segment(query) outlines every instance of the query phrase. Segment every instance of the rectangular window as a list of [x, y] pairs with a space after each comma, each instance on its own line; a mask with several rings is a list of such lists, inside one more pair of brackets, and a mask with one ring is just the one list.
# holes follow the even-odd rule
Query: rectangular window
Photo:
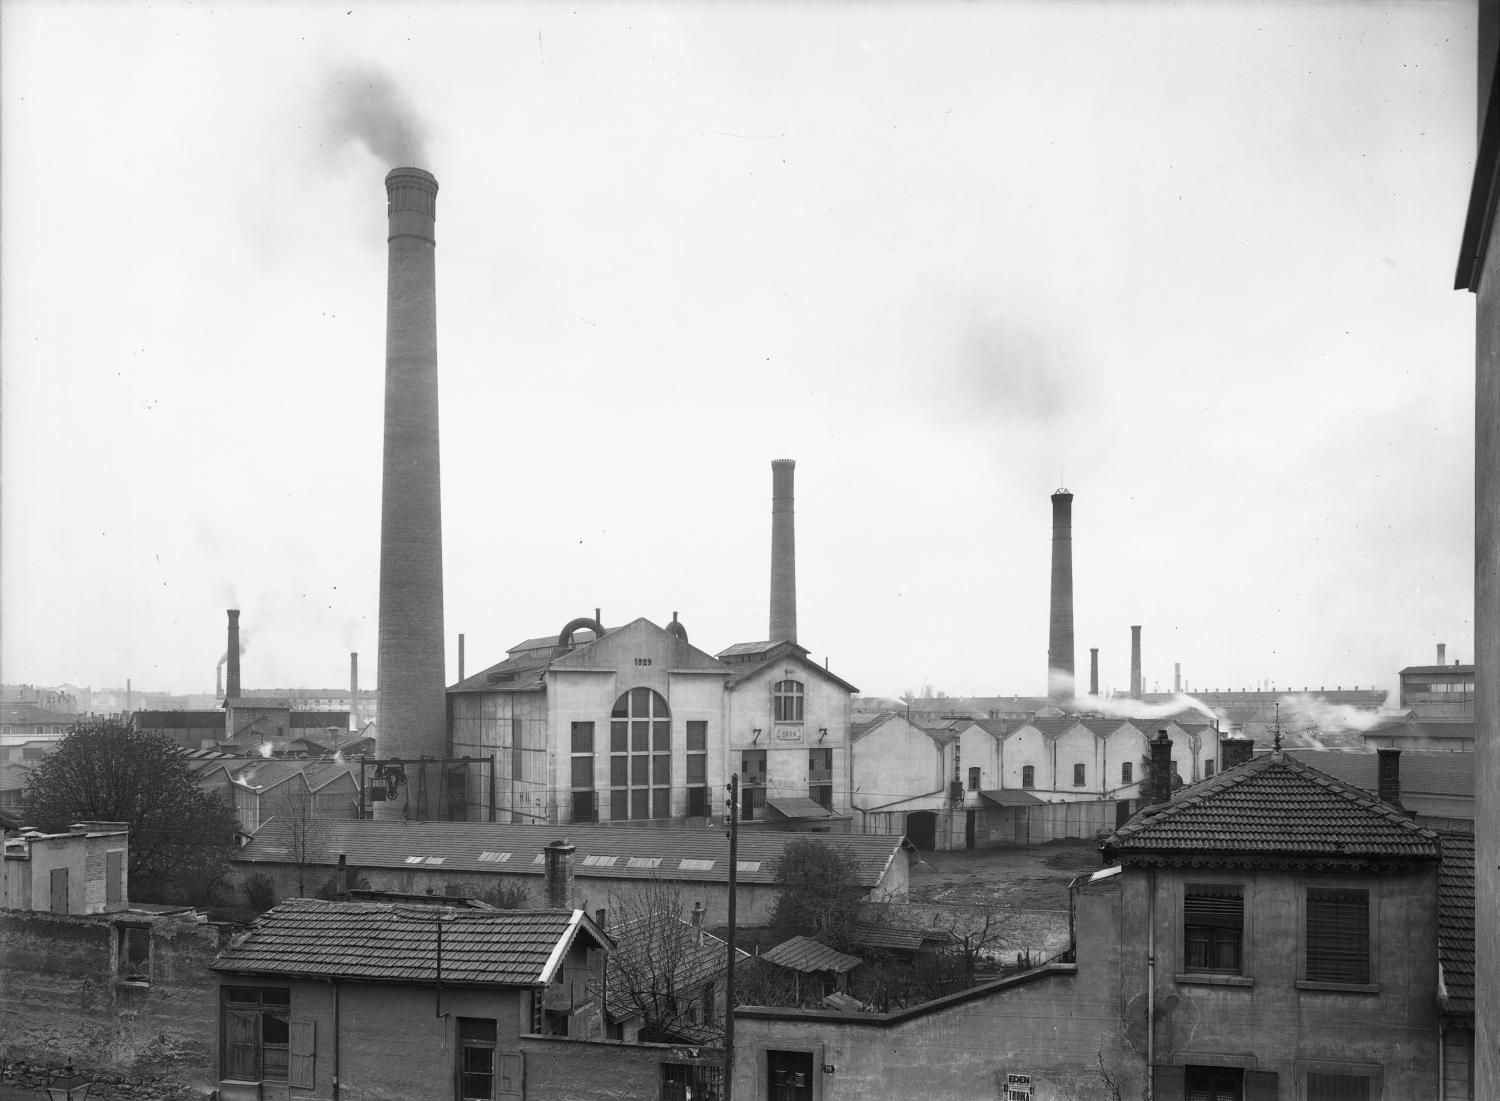
[[1310, 1072], [1307, 1076], [1307, 1101], [1369, 1101], [1372, 1096], [1370, 1077], [1338, 1073]]
[[495, 1059], [497, 1040], [496, 1021], [461, 1017], [458, 1021], [459, 1047], [459, 1101], [492, 1101], [495, 1095]]
[[707, 722], [699, 720], [687, 720], [686, 725], [686, 751], [691, 752], [699, 752], [706, 751], [707, 729]]
[[717, 1098], [722, 1091], [721, 1080], [721, 1069], [715, 1066], [694, 1064], [661, 1063], [661, 1101], [694, 1101], [701, 1098]]
[[686, 759], [686, 781], [689, 785], [706, 783], [706, 754], [689, 754]]
[[1369, 920], [1369, 894], [1368, 890], [1308, 888], [1306, 920], [1306, 980], [1364, 985], [1370, 983]]
[[611, 788], [610, 809], [610, 821], [621, 821], [628, 820], [628, 808], [627, 789], [622, 787]]
[[693, 817], [708, 817], [708, 797], [707, 787], [690, 787], [687, 792], [688, 798], [688, 816]]
[[597, 809], [595, 803], [595, 793], [591, 791], [576, 791], [572, 793], [573, 805], [573, 821], [577, 823], [597, 822]]
[[1184, 969], [1189, 972], [1204, 972], [1240, 974], [1242, 966], [1243, 900], [1242, 889], [1239, 885], [1191, 885], [1186, 888], [1184, 899]]
[[820, 806], [828, 810], [832, 810], [833, 802], [833, 785], [812, 785], [809, 789], [809, 797]]
[[755, 820], [764, 818], [766, 792], [764, 788], [758, 787], [747, 787], [740, 790], [741, 817], [745, 820]]
[[631, 778], [630, 782], [632, 787], [644, 786], [649, 783], [650, 757], [642, 755], [630, 757], [630, 772]]
[[629, 782], [629, 757], [622, 755], [611, 756], [611, 787], [626, 787]]
[[1021, 785], [1023, 789], [1027, 789], [1034, 788], [1034, 766], [1026, 765], [1021, 769]]
[[832, 748], [828, 749], [816, 749], [810, 750], [809, 765], [809, 780], [813, 783], [829, 783], [832, 779]]
[[650, 817], [650, 789], [646, 787], [630, 789], [630, 818], [635, 819], [645, 819]]
[[1243, 1101], [1244, 1094], [1243, 1070], [1239, 1068], [1189, 1065], [1183, 1068], [1183, 1097], [1192, 1101]]
[[124, 901], [124, 851], [114, 850], [106, 852], [106, 904], [112, 904]]
[[670, 785], [670, 756], [666, 754], [658, 754], [651, 757], [652, 777], [652, 784], [656, 786]]
[[117, 927], [118, 977], [121, 981], [150, 984], [151, 979], [151, 926], [143, 924], [122, 924]]
[[1129, 784], [1133, 782], [1133, 762], [1126, 761], [1121, 764], [1121, 784]]
[[652, 722], [653, 738], [652, 748], [658, 751], [669, 750], [671, 745], [671, 726], [670, 721], [656, 721]]
[[[222, 991], [223, 1074], [226, 1079], [245, 1081], [287, 1082], [292, 1050], [292, 1020], [290, 1014], [290, 990], [282, 988], [224, 987]], [[311, 1037], [306, 1029], [299, 1027], [299, 1068], [307, 1066], [302, 1060], [312, 1060]]]
[[625, 721], [611, 721], [611, 751], [618, 753], [626, 752], [628, 748], [628, 733], [629, 723]]
[[1078, 787], [1085, 786], [1085, 776], [1086, 770], [1084, 764], [1079, 763], [1074, 765], [1073, 770], [1073, 786]]
[[1212, 777], [1215, 771], [1215, 762], [1211, 759], [1206, 759], [1203, 763], [1203, 775], [1205, 779]]
[[576, 789], [592, 789], [594, 785], [594, 757], [590, 755], [579, 755], [573, 757], [571, 761], [571, 786]]
[[594, 722], [575, 722], [571, 723], [571, 740], [573, 753], [594, 753]]
[[652, 798], [652, 817], [656, 819], [667, 819], [671, 817], [670, 810], [670, 788], [665, 788], [651, 788]]

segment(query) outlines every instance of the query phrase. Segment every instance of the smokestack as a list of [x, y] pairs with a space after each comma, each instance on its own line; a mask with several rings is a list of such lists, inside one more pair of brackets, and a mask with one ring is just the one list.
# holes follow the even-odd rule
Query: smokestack
[[795, 459], [772, 460], [773, 482], [769, 640], [772, 644], [782, 641], [797, 641], [794, 509], [794, 479]]
[[1131, 653], [1130, 692], [1131, 698], [1140, 699], [1143, 691], [1141, 667], [1141, 626], [1134, 624], [1131, 628], [1132, 636]]
[[544, 848], [545, 865], [544, 870], [546, 904], [549, 909], [571, 909], [574, 884], [574, 875], [571, 858], [576, 849], [565, 837], [563, 840], [550, 843]]
[[350, 719], [351, 729], [360, 730], [358, 703], [359, 699], [358, 664], [358, 652], [350, 652]]
[[238, 699], [241, 695], [240, 641], [239, 621], [240, 613], [239, 609], [228, 609], [227, 614], [227, 670], [225, 692], [225, 699]]
[[1401, 803], [1400, 764], [1401, 750], [1392, 748], [1382, 748], [1378, 751], [1377, 776], [1378, 797], [1381, 801], [1399, 810], [1405, 811]]
[[1171, 754], [1173, 749], [1166, 729], [1158, 730], [1157, 737], [1150, 742], [1150, 774], [1143, 793], [1147, 805], [1152, 805], [1170, 802], [1172, 787]]
[[459, 632], [458, 637], [458, 680], [461, 681], [465, 679], [465, 635]]
[[1442, 643], [1438, 643], [1436, 647], [1436, 664], [1442, 666], [1446, 664], [1446, 645]]
[[1096, 697], [1099, 695], [1098, 671], [1098, 662], [1099, 648], [1090, 648], [1090, 695]]
[[1174, 693], [1181, 693], [1181, 663], [1174, 663]]
[[[444, 757], [446, 749], [446, 707], [439, 448], [439, 403], [436, 346], [435, 265], [435, 177], [421, 169], [403, 166], [387, 173], [389, 237], [379, 616], [377, 683], [381, 694], [380, 725], [381, 752]], [[378, 804], [390, 814], [400, 813], [397, 803]]]
[[216, 668], [215, 697], [219, 699], [223, 699], [223, 691], [222, 678], [223, 666], [219, 664]]
[[1051, 497], [1053, 508], [1050, 620], [1048, 659], [1048, 695], [1054, 699], [1068, 699], [1074, 695], [1075, 664], [1071, 538], [1071, 506], [1073, 494], [1061, 487]]

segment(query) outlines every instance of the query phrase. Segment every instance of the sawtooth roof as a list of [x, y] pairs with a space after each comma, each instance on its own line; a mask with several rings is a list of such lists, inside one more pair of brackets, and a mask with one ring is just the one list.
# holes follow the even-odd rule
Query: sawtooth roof
[[[432, 821], [408, 823], [371, 820], [331, 819], [325, 821], [326, 853], [344, 853], [350, 866], [413, 869], [420, 865], [448, 872], [543, 876], [543, 848], [555, 840], [566, 839], [574, 845], [573, 869], [576, 876], [621, 879], [658, 878], [677, 881], [728, 882], [728, 842], [722, 830], [627, 828], [573, 824], [553, 827], [518, 824]], [[809, 835], [789, 832], [741, 830], [738, 839], [738, 881], [747, 884], [776, 884], [773, 869], [787, 843]], [[829, 842], [852, 853], [857, 866], [856, 880], [866, 888], [876, 886], [894, 858], [902, 858], [900, 837], [848, 833]], [[294, 863], [292, 824], [283, 817], [267, 820], [232, 859], [247, 863]]]
[[530, 987], [550, 981], [563, 956], [581, 930], [598, 945], [610, 944], [581, 910], [498, 910], [444, 907], [415, 904], [331, 901], [298, 898], [287, 900], [261, 916], [244, 936], [219, 955], [210, 967], [221, 972], [312, 976], [430, 984], [437, 980], [438, 927], [441, 922], [442, 982]]
[[1395, 858], [1433, 860], [1439, 856], [1437, 836], [1366, 791], [1340, 780], [1282, 752], [1273, 752], [1179, 790], [1168, 803], [1145, 808], [1100, 844], [1108, 860], [1170, 856], [1182, 858], [1220, 854], [1336, 859], [1341, 861]]
[[1443, 1011], [1472, 1015], [1475, 1010], [1475, 844], [1472, 834], [1445, 833], [1441, 835], [1442, 861], [1439, 871], [1438, 928], [1441, 976], [1440, 1003]]

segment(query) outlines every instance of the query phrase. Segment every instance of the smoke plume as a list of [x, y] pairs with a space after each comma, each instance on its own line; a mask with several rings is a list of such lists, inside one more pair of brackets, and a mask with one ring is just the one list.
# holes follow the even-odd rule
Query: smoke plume
[[1174, 716], [1186, 711], [1195, 711], [1212, 722], [1223, 718], [1204, 702], [1184, 693], [1178, 693], [1166, 702], [1153, 703], [1131, 698], [1080, 697], [1072, 700], [1067, 706], [1078, 711], [1100, 713], [1131, 719], [1151, 720]]
[[[1326, 735], [1342, 733], [1357, 733], [1367, 731], [1382, 721], [1381, 711], [1328, 702], [1310, 693], [1284, 694], [1278, 700], [1283, 713], [1308, 723], [1313, 731]], [[1309, 731], [1298, 731], [1305, 737], [1309, 735]]]
[[352, 141], [362, 145], [389, 167], [421, 167], [427, 164], [424, 127], [411, 103], [389, 75], [377, 69], [349, 67], [330, 75], [327, 93], [328, 113], [326, 123], [333, 143]]

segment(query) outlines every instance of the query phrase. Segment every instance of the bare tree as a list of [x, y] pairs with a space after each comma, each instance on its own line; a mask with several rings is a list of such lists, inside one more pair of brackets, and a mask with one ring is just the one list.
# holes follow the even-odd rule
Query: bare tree
[[641, 1040], [664, 1041], [722, 1028], [718, 979], [726, 966], [726, 946], [716, 938], [704, 936], [701, 926], [685, 919], [680, 887], [664, 880], [649, 880], [632, 890], [610, 895], [608, 932], [618, 947], [608, 960], [603, 1001], [611, 1017], [618, 1021], [634, 1018], [642, 1019]]
[[284, 821], [287, 829], [287, 852], [296, 869], [298, 897], [308, 897], [307, 880], [310, 868], [327, 863], [330, 838], [329, 822], [318, 815], [315, 797], [311, 791], [302, 790], [275, 797], [268, 801], [269, 816]]

